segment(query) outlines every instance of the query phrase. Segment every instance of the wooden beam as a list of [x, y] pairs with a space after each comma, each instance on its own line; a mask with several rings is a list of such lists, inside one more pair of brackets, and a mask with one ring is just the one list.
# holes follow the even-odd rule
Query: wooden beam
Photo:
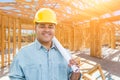
[[26, 30], [34, 30], [34, 26], [30, 24], [21, 24], [21, 29]]
[[100, 19], [100, 21], [101, 23], [108, 22], [120, 21], [120, 15], [116, 15], [118, 16], [113, 16], [108, 18]]
[[13, 18], [17, 18], [21, 20], [21, 24], [24, 23], [29, 24], [33, 24], [33, 20], [31, 19], [29, 18], [31, 17], [24, 17], [18, 16], [11, 14], [7, 14], [1, 10], [0, 11], [1, 16], [2, 15], [9, 16]]

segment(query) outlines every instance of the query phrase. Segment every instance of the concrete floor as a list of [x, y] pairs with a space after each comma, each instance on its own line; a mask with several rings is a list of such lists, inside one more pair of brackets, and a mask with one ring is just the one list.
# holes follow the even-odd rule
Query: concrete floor
[[[72, 53], [77, 54], [75, 55], [82, 57], [80, 58], [85, 58], [85, 59], [93, 61], [100, 64], [103, 70], [104, 75], [105, 73], [106, 80], [120, 80], [120, 73], [119, 69], [120, 65], [120, 50], [117, 49], [103, 48], [102, 51], [103, 58], [101, 59], [93, 57], [90, 57], [89, 55], [89, 51], [90, 53], [89, 49], [86, 49], [82, 51], [77, 51], [75, 52], [73, 51], [70, 53], [74, 54]], [[2, 69], [0, 69], [0, 80], [9, 80], [8, 75], [9, 75], [8, 71], [9, 73], [9, 66], [6, 67]], [[99, 77], [101, 76], [97, 75], [97, 80], [101, 80]], [[95, 74], [97, 74], [96, 72]]]
[[0, 80], [9, 80], [8, 76], [9, 72], [9, 66], [6, 67], [1, 69], [0, 67]]

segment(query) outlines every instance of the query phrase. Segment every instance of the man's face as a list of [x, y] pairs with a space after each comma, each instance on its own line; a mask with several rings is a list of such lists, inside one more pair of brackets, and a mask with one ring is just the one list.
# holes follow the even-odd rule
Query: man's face
[[35, 29], [38, 41], [41, 41], [39, 42], [43, 43], [51, 42], [52, 39], [55, 34], [55, 24], [49, 23], [39, 23], [37, 24]]

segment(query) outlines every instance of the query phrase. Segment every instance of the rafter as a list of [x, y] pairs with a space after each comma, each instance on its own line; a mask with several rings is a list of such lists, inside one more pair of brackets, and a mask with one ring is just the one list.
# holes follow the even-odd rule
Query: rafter
[[[32, 22], [34, 18], [34, 16], [35, 14], [38, 9], [43, 7], [47, 7], [51, 8], [56, 12], [57, 16], [58, 22], [65, 22], [66, 19], [67, 22], [71, 22], [73, 21], [77, 22], [78, 20], [78, 22], [88, 20], [95, 17], [99, 17], [98, 18], [103, 15], [108, 13], [109, 15], [110, 13], [111, 17], [114, 17], [113, 12], [113, 11], [120, 10], [119, 4], [120, 2], [120, 0], [115, 0], [103, 1], [99, 0], [95, 2], [95, 0], [35, 0], [37, 1], [33, 0], [29, 1], [23, 0], [16, 0], [13, 2], [0, 2], [0, 11], [6, 13], [4, 14], [13, 15], [14, 13], [14, 16], [19, 17], [30, 19], [31, 19]], [[114, 7], [113, 5], [114, 3]]]

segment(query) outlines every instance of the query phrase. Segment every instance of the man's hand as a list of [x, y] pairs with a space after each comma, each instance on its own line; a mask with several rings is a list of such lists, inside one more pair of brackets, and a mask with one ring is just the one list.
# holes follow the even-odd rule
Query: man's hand
[[[79, 69], [80, 61], [79, 57], [75, 57], [77, 58], [74, 57], [73, 59], [70, 60], [69, 65], [69, 66], [76, 65]], [[81, 73], [79, 72], [72, 72], [70, 79], [71, 80], [79, 80], [81, 75]]]
[[71, 80], [79, 80], [81, 75], [80, 72], [72, 72], [70, 79]]
[[78, 57], [73, 57], [69, 62], [68, 66], [69, 64], [69, 66], [76, 65], [78, 68], [80, 64], [80, 58]]

